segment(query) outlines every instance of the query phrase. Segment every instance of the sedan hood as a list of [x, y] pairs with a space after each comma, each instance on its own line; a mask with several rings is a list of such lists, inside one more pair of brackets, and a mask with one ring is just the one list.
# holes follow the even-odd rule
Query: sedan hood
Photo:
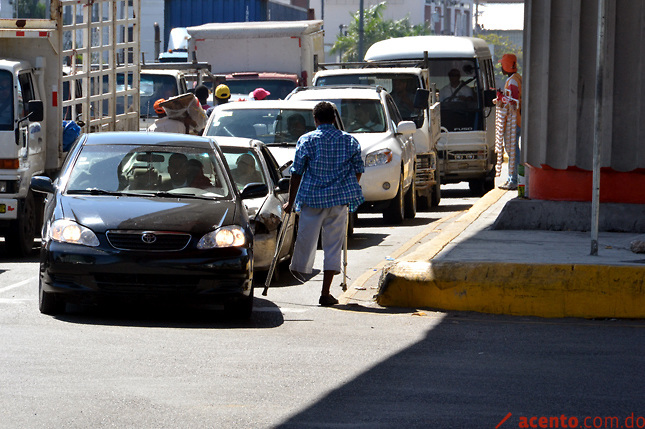
[[222, 225], [234, 224], [239, 216], [236, 212], [236, 204], [232, 201], [219, 201], [182, 198], [183, 199], [169, 198], [165, 199], [137, 197], [89, 196], [67, 196], [62, 199], [62, 216], [71, 219], [97, 232], [103, 232], [110, 229], [133, 230], [157, 230], [191, 232], [207, 232], [213, 230]]

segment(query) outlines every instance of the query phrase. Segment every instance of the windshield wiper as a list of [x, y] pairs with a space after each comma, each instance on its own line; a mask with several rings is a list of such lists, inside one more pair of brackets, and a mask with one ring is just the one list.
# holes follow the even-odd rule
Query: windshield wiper
[[284, 146], [286, 147], [291, 146], [296, 146], [297, 142], [275, 142], [271, 143], [265, 143], [266, 146]]
[[98, 195], [102, 195], [119, 196], [124, 194], [123, 192], [115, 191], [108, 191], [103, 189], [97, 188], [88, 188], [86, 189], [82, 189], [68, 190], [67, 193], [70, 194], [75, 194]]
[[151, 194], [146, 194], [148, 195], [165, 198], [185, 198], [204, 199], [208, 200], [212, 199], [211, 197], [203, 196], [192, 193], [176, 193], [165, 191], [158, 191]]

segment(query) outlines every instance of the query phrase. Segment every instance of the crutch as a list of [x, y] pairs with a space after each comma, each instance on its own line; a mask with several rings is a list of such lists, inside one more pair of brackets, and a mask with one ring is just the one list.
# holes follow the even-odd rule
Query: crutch
[[347, 290], [347, 259], [348, 239], [349, 217], [351, 214], [348, 208], [346, 219], [346, 224], [344, 240], [343, 251], [343, 280], [340, 286], [344, 292]]
[[287, 229], [291, 219], [292, 212], [287, 213], [283, 212], [282, 220], [282, 224], [277, 238], [276, 247], [275, 253], [268, 272], [266, 277], [265, 286], [262, 295], [266, 297], [272, 279], [275, 268], [279, 258], [280, 252], [282, 248]]

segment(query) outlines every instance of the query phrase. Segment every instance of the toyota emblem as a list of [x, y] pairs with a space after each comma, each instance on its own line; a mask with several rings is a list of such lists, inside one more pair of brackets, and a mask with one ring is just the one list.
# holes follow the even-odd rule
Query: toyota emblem
[[153, 244], [156, 240], [157, 238], [155, 234], [153, 233], [143, 233], [141, 237], [141, 239], [144, 243], [149, 244]]

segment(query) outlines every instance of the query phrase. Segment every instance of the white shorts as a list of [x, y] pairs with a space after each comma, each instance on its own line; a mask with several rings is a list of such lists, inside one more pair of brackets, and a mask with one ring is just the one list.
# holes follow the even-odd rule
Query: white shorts
[[290, 270], [308, 274], [312, 271], [318, 239], [322, 228], [322, 246], [324, 254], [324, 271], [334, 271], [339, 274], [341, 270], [341, 255], [346, 232], [347, 212], [347, 206], [343, 205], [320, 209], [307, 206], [303, 204], [300, 212], [297, 236], [293, 255], [290, 266]]

